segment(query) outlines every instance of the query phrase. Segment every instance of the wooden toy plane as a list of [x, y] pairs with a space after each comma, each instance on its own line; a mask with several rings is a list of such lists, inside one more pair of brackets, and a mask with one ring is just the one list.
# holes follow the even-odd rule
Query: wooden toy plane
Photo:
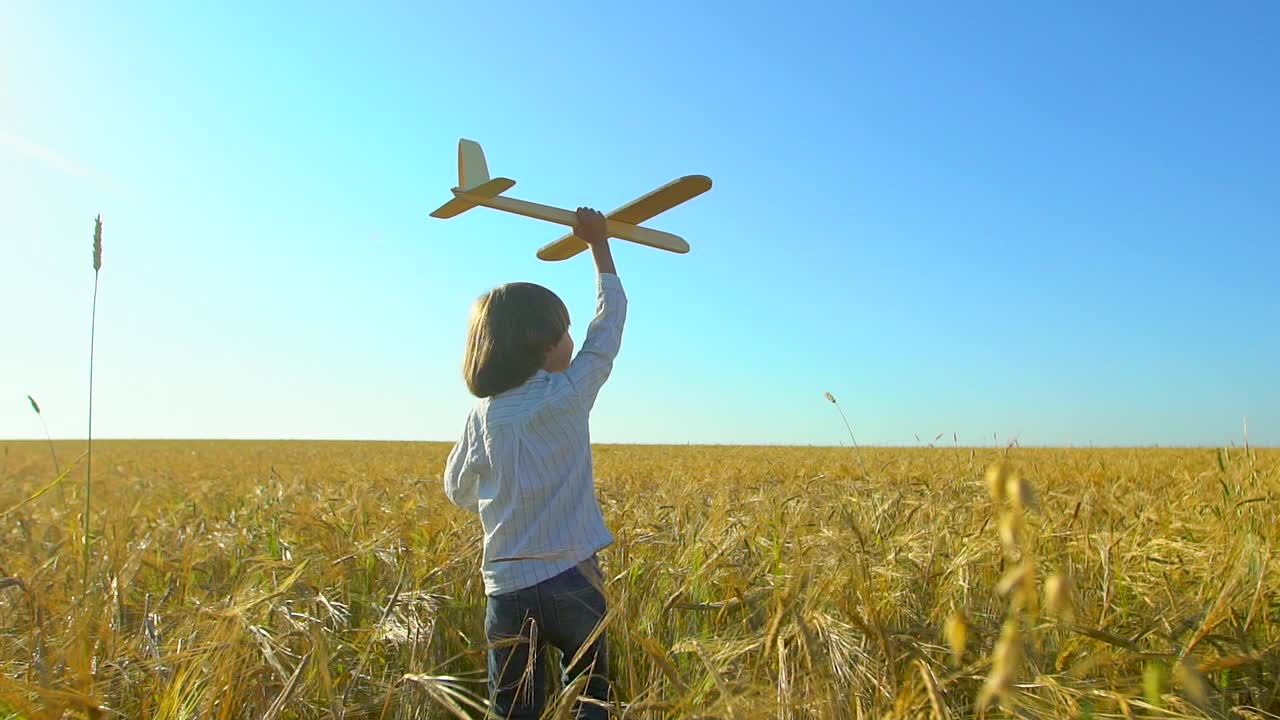
[[[515, 185], [515, 181], [505, 177], [490, 178], [483, 150], [477, 142], [461, 139], [458, 150], [458, 186], [451, 190], [455, 197], [430, 214], [436, 218], [451, 218], [478, 205], [571, 227], [577, 224], [577, 213], [564, 209], [508, 197], [501, 195]], [[712, 185], [711, 178], [700, 175], [683, 176], [605, 215], [607, 235], [680, 254], [689, 252], [688, 242], [676, 235], [642, 226], [638, 224], [708, 191]], [[547, 261], [565, 260], [589, 248], [585, 242], [571, 232], [538, 250], [537, 257]]]

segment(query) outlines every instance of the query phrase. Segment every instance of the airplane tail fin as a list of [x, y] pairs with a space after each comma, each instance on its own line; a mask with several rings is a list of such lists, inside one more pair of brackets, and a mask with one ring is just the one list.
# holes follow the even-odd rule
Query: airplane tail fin
[[459, 141], [458, 154], [458, 187], [463, 190], [469, 190], [488, 182], [490, 178], [485, 157], [482, 147], [474, 141], [463, 139]]
[[[491, 179], [482, 147], [477, 142], [461, 138], [458, 148], [458, 183], [457, 190], [486, 197], [495, 197], [515, 185], [514, 181], [504, 178]], [[433, 218], [451, 218], [476, 206], [474, 203], [459, 197], [455, 197], [430, 214]]]

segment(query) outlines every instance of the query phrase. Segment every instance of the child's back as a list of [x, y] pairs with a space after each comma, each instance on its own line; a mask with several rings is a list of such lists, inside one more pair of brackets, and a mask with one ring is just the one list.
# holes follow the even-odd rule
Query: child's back
[[481, 400], [470, 413], [464, 436], [451, 453], [445, 480], [446, 491], [453, 502], [480, 513], [485, 534], [483, 572], [487, 594], [497, 594], [537, 584], [582, 561], [614, 540], [606, 528], [594, 491], [588, 417], [598, 391], [608, 377], [620, 345], [626, 310], [626, 297], [616, 274], [599, 275], [597, 312], [582, 349], [564, 373], [540, 369], [523, 385]]

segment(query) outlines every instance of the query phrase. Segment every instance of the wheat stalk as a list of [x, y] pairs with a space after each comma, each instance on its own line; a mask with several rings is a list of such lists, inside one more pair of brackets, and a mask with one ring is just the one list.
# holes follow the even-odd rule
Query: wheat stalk
[[[33, 396], [29, 395], [27, 397], [31, 406], [41, 421], [49, 448], [54, 469], [54, 475], [59, 476], [61, 472], [56, 453], [47, 425], [44, 419], [40, 408]], [[59, 492], [65, 502], [65, 494], [59, 484]]]
[[842, 409], [834, 396], [828, 391], [823, 394], [828, 401], [835, 405], [847, 429], [849, 434], [859, 461], [859, 463], [865, 477], [869, 477], [859, 448], [849, 423]]
[[92, 447], [92, 414], [94, 347], [96, 324], [96, 301], [98, 290], [98, 280], [102, 257], [102, 226], [101, 215], [95, 217], [95, 228], [93, 238], [93, 253], [94, 287], [91, 311], [91, 327], [89, 369], [88, 430], [84, 511], [82, 521], [83, 549], [82, 587], [87, 593], [88, 586], [87, 582], [88, 574], [90, 547], [91, 475]]

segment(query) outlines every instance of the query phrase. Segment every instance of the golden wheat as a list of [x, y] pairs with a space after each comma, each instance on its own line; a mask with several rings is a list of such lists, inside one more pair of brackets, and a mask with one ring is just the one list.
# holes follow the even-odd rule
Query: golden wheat
[[[599, 497], [618, 542], [603, 554], [610, 608], [606, 623], [619, 715], [627, 717], [819, 718], [996, 717], [1274, 717], [1280, 714], [1280, 451], [1260, 449], [877, 449], [725, 448], [596, 447]], [[479, 577], [480, 532], [477, 520], [449, 504], [438, 483], [448, 445], [411, 443], [98, 441], [94, 443], [94, 539], [88, 567], [81, 567], [83, 488], [68, 485], [68, 498], [33, 494], [50, 484], [48, 447], [35, 442], [0, 442], [0, 510], [12, 509], [0, 529], [0, 718], [476, 718], [484, 703], [483, 587]], [[574, 689], [554, 687], [552, 710], [563, 715]]]

